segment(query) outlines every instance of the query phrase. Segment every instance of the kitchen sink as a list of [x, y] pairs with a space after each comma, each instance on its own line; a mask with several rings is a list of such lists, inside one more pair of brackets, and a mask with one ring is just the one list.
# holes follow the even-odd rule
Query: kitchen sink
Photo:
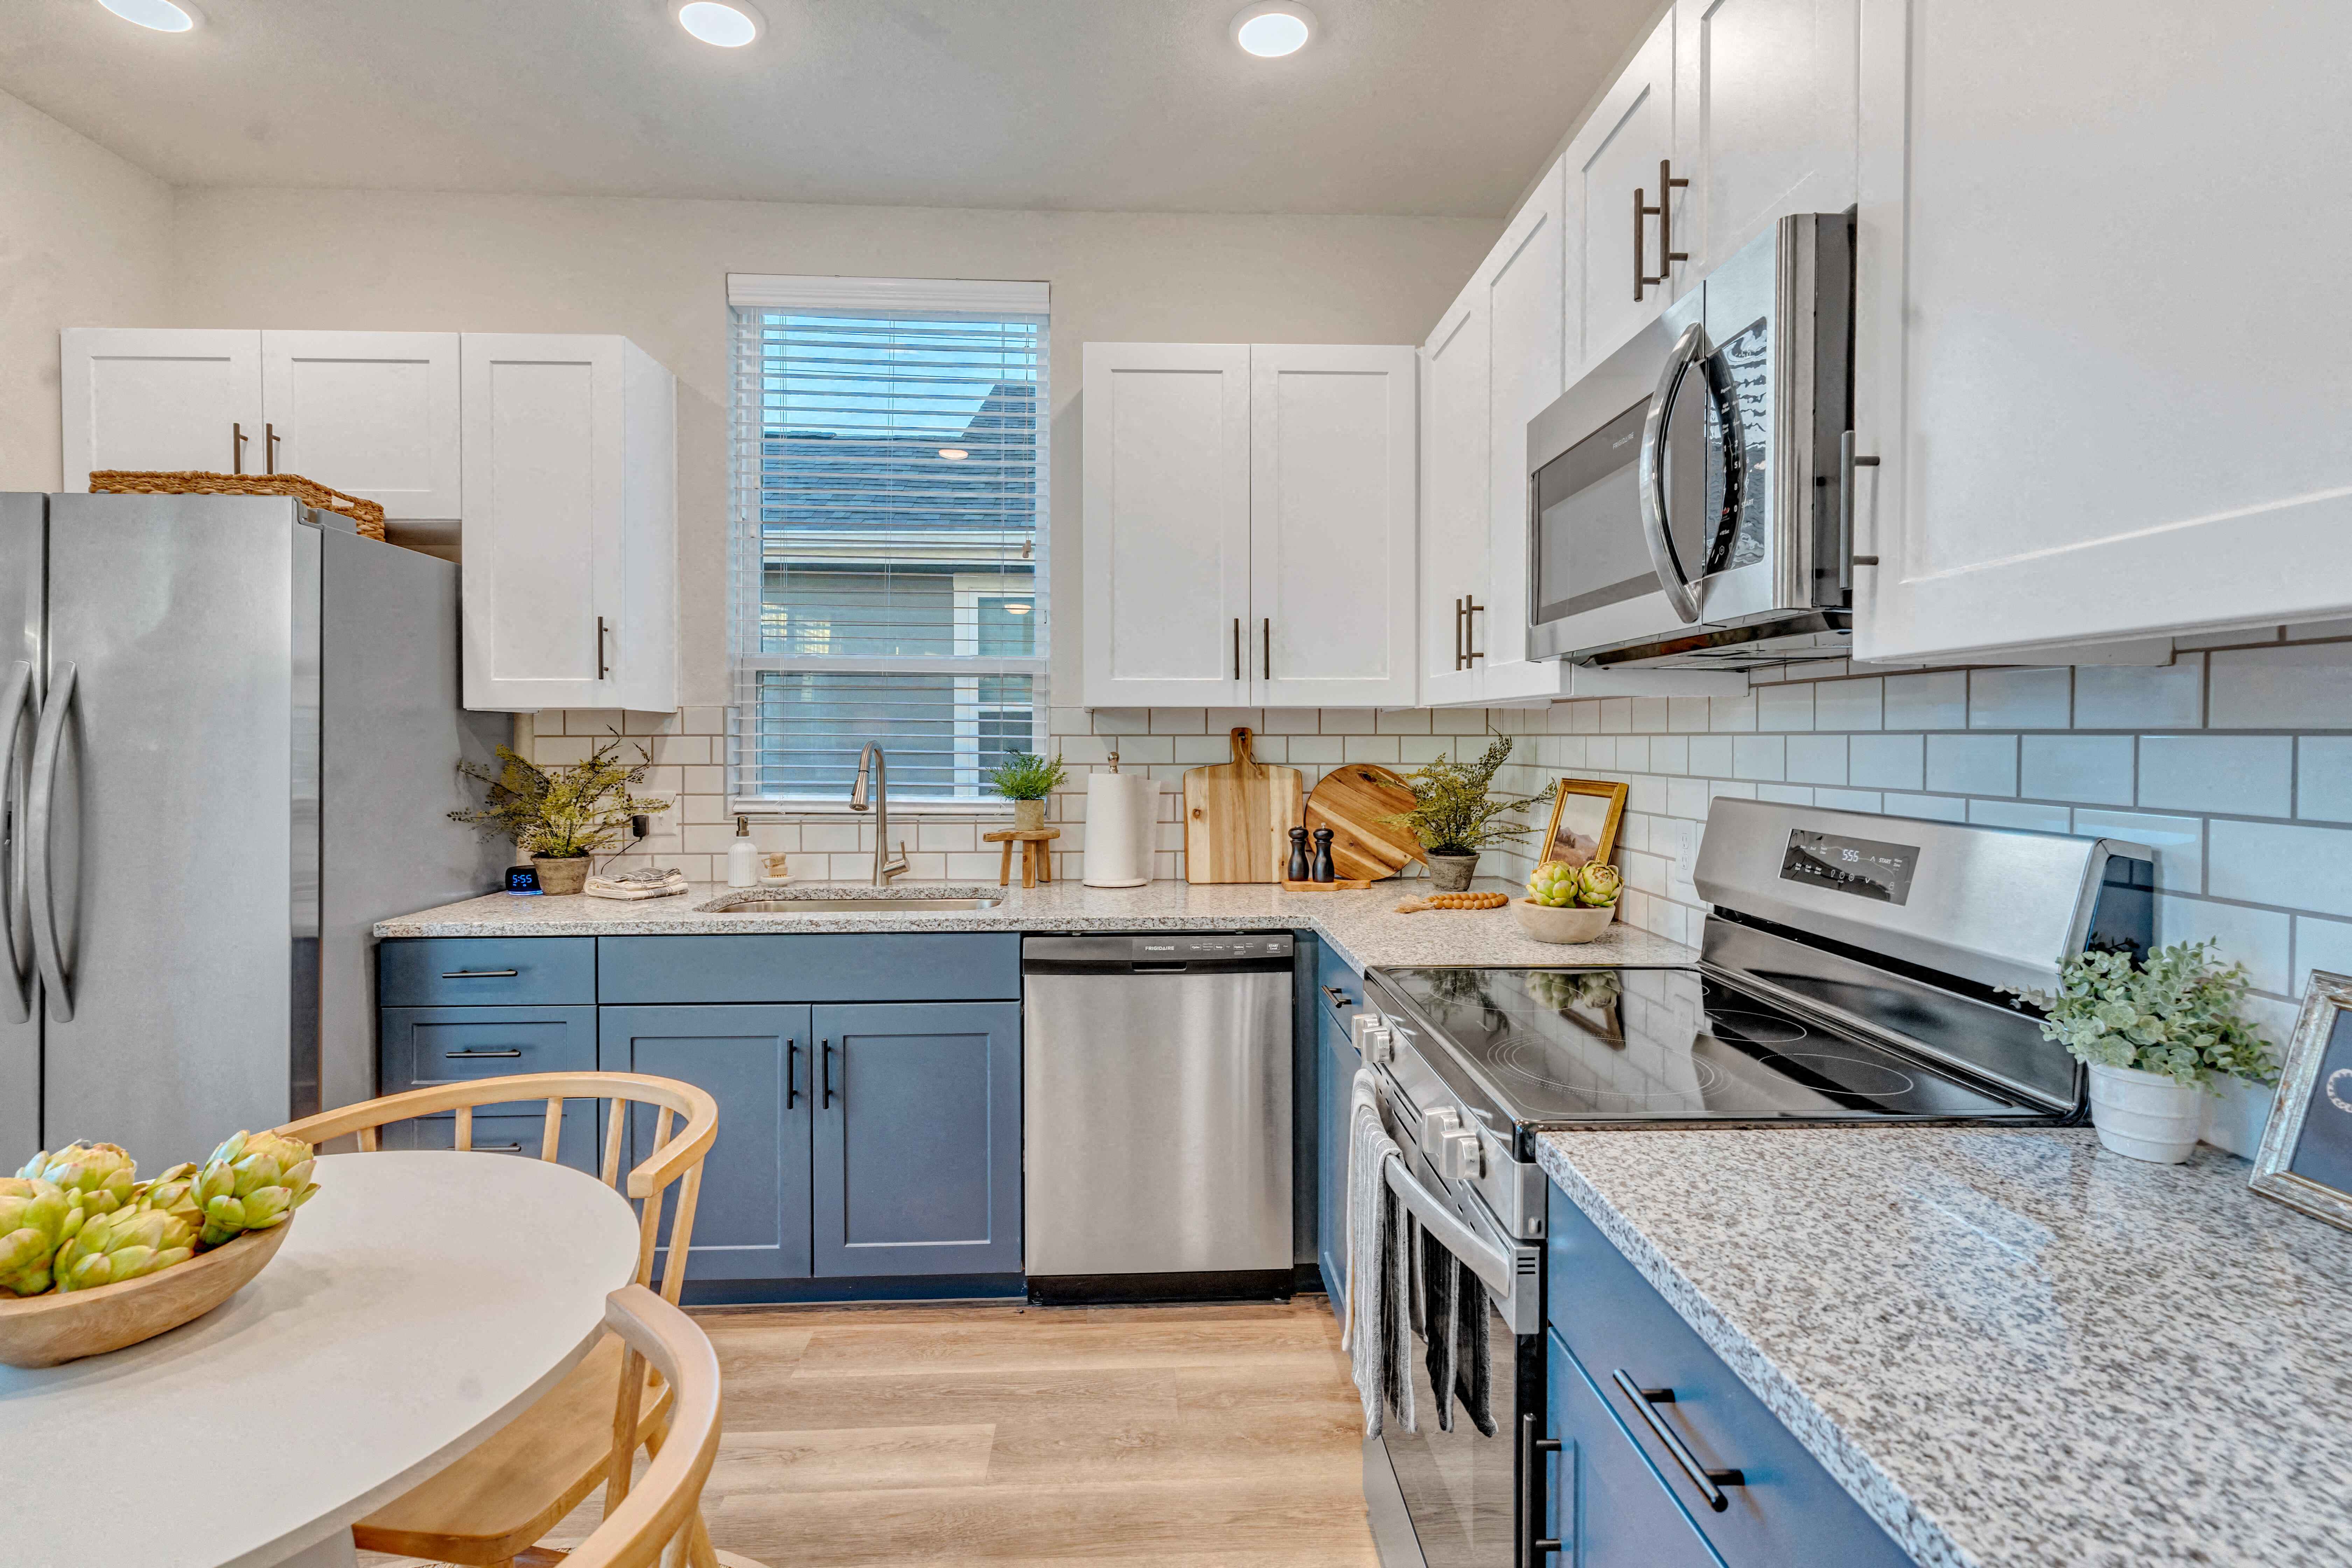
[[812, 889], [803, 896], [733, 898], [723, 896], [702, 905], [702, 912], [822, 916], [862, 912], [925, 913], [968, 912], [995, 909], [1002, 900], [1000, 896], [941, 896], [871, 894]]

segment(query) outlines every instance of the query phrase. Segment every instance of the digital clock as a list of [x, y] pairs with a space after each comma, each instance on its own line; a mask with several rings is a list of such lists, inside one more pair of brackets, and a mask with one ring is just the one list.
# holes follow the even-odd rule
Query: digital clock
[[1920, 848], [1916, 846], [1888, 843], [1798, 829], [1790, 831], [1780, 875], [1781, 879], [1813, 885], [1901, 906], [1906, 902]]

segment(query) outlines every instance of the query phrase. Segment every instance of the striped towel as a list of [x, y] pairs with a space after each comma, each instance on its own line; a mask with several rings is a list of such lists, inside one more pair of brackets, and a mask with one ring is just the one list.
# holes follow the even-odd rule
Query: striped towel
[[1407, 1434], [1416, 1432], [1412, 1358], [1410, 1215], [1384, 1180], [1385, 1166], [1402, 1152], [1386, 1132], [1378, 1109], [1377, 1080], [1369, 1070], [1359, 1069], [1351, 1099], [1348, 1200], [1346, 1313], [1342, 1344], [1350, 1352], [1352, 1374], [1362, 1397], [1367, 1437], [1381, 1436], [1385, 1408], [1393, 1409]]

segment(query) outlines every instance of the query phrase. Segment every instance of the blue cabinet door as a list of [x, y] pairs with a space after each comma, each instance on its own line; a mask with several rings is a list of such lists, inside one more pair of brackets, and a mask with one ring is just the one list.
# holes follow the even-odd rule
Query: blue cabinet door
[[[786, 1279], [810, 1277], [810, 1009], [793, 1005], [729, 1005], [691, 1006], [605, 1006], [599, 1013], [599, 1062], [604, 1070], [638, 1072], [683, 1080], [710, 1092], [719, 1102], [718, 1135], [705, 1164], [687, 1268], [689, 1279]], [[626, 1159], [633, 1164], [650, 1155], [656, 1112], [640, 1107], [634, 1115]]]
[[1328, 1006], [1318, 1006], [1319, 1049], [1318, 1132], [1318, 1246], [1319, 1266], [1332, 1309], [1344, 1320], [1345, 1254], [1348, 1173], [1349, 1113], [1352, 1100], [1352, 1082], [1360, 1061], [1339, 1016]]
[[814, 1260], [819, 1278], [1015, 1273], [1021, 1268], [1021, 1066], [1017, 1002], [824, 1005], [809, 1010], [818, 1046], [814, 1079]]
[[1559, 1446], [1545, 1456], [1544, 1537], [1561, 1542], [1558, 1555], [1545, 1560], [1581, 1568], [1725, 1568], [1718, 1557], [1602, 1402], [1600, 1394], [1558, 1335], [1547, 1332], [1549, 1435]]

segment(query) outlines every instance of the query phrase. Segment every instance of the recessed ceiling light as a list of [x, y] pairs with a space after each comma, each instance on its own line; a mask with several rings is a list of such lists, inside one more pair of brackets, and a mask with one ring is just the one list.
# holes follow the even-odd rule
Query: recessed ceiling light
[[1234, 38], [1245, 52], [1263, 58], [1279, 58], [1296, 53], [1310, 41], [1315, 32], [1315, 17], [1307, 7], [1283, 0], [1270, 0], [1246, 7], [1235, 16], [1234, 26]]
[[170, 0], [100, 0], [104, 8], [121, 18], [150, 29], [170, 33], [181, 33], [193, 30], [200, 16], [193, 6]]
[[757, 10], [744, 0], [686, 0], [673, 5], [673, 13], [681, 26], [696, 39], [720, 47], [734, 48], [751, 44], [764, 32], [764, 23]]
[[938, 449], [938, 456], [944, 460], [952, 461], [961, 461], [969, 458], [970, 454], [967, 449], [953, 447], [942, 447]]

